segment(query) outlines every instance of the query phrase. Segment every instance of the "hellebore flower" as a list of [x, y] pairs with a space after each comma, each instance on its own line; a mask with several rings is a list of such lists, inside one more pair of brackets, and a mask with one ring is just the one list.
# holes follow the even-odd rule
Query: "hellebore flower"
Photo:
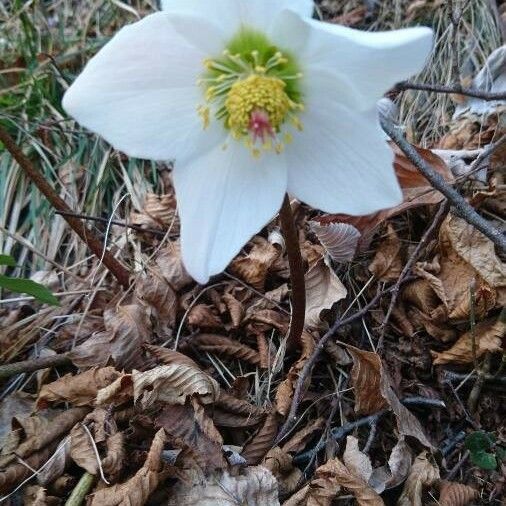
[[377, 101], [392, 85], [420, 71], [432, 46], [432, 30], [422, 27], [379, 33], [363, 32], [311, 19], [314, 3], [309, 0], [165, 0], [164, 9], [120, 30], [88, 64], [64, 96], [63, 106], [70, 115], [129, 156], [158, 160], [175, 159], [173, 176], [181, 221], [182, 257], [189, 272], [198, 282], [206, 282], [210, 276], [223, 270], [246, 242], [277, 214], [286, 192], [315, 208], [332, 213], [365, 214], [397, 204], [402, 198], [392, 165], [393, 156], [372, 114]]

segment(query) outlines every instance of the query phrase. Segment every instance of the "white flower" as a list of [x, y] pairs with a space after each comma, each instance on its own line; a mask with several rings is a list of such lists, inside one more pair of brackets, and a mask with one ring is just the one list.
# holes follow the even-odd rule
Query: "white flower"
[[165, 0], [164, 9], [122, 29], [89, 63], [64, 96], [63, 107], [78, 121], [130, 156], [159, 160], [175, 159], [174, 180], [182, 226], [182, 253], [186, 267], [195, 279], [205, 283], [211, 275], [222, 271], [245, 243], [277, 214], [286, 191], [315, 208], [332, 213], [364, 214], [397, 204], [402, 197], [392, 166], [392, 154], [371, 114], [380, 96], [397, 82], [421, 70], [432, 45], [432, 30], [422, 27], [382, 33], [363, 32], [311, 19], [313, 4], [311, 0]]

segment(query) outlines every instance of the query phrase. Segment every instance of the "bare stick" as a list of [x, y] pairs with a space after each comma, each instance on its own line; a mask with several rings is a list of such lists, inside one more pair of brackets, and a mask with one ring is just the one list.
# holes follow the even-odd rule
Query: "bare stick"
[[58, 355], [43, 357], [7, 364], [0, 366], [0, 379], [6, 378], [23, 373], [28, 373], [47, 368], [53, 367], [70, 365], [71, 361], [67, 353]]
[[70, 226], [76, 233], [87, 245], [97, 258], [101, 259], [106, 267], [116, 278], [121, 285], [126, 288], [129, 286], [129, 274], [125, 267], [107, 250], [103, 248], [101, 241], [78, 219], [74, 218], [72, 209], [66, 203], [54, 190], [45, 179], [42, 174], [24, 154], [7, 131], [0, 126], [0, 139], [24, 172], [57, 211], [61, 211], [67, 214], [64, 218]]
[[447, 183], [444, 179], [416, 150], [396, 129], [392, 122], [382, 115], [380, 121], [383, 129], [403, 152], [407, 157], [433, 186], [444, 195], [455, 208], [458, 215], [472, 225], [486, 236], [497, 246], [503, 251], [506, 251], [506, 239], [504, 235], [476, 212], [472, 206], [468, 203], [462, 195]]
[[445, 85], [433, 84], [415, 83], [404, 81], [395, 85], [394, 89], [398, 91], [412, 90], [425, 91], [444, 94], [458, 94], [470, 97], [481, 99], [485, 101], [491, 101], [506, 100], [506, 93], [502, 92], [488, 92], [475, 89], [465, 88], [458, 85]]
[[379, 353], [383, 346], [385, 331], [398, 297], [400, 286], [403, 280], [408, 274], [423, 248], [426, 246], [436, 229], [440, 226], [446, 215], [449, 207], [446, 200], [440, 206], [430, 226], [426, 230], [416, 247], [415, 250], [408, 260], [395, 284], [393, 288], [390, 304], [383, 322], [382, 323], [380, 329], [380, 335], [377, 346], [377, 350]]
[[285, 240], [290, 272], [292, 313], [288, 335], [287, 342], [293, 346], [299, 346], [301, 341], [301, 335], [304, 328], [306, 296], [305, 291], [304, 268], [300, 249], [299, 240], [288, 195], [286, 194], [279, 214], [282, 234]]

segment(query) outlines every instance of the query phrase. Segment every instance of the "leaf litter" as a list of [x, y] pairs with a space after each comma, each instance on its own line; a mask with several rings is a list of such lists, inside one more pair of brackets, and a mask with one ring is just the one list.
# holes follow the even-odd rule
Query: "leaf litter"
[[[298, 349], [285, 342], [290, 322], [289, 272], [284, 242], [276, 220], [254, 237], [223, 274], [203, 288], [192, 281], [181, 262], [178, 217], [169, 166], [160, 165], [158, 185], [141, 184], [147, 171], [128, 184], [133, 203], [118, 210], [131, 229], [112, 224], [109, 239], [131, 270], [133, 285], [126, 293], [98, 265], [74, 248], [72, 255], [84, 262], [80, 269], [58, 268], [65, 254], [30, 274], [70, 294], [60, 297], [60, 309], [29, 301], [2, 303], [1, 351], [4, 362], [67, 354], [68, 362], [46, 368], [43, 373], [1, 378], [0, 457], [0, 494], [27, 504], [62, 504], [88, 473], [93, 479], [85, 493], [87, 504], [308, 505], [357, 504], [442, 505], [500, 504], [505, 495], [504, 462], [489, 470], [478, 469], [465, 454], [464, 437], [480, 428], [494, 434], [494, 453], [506, 443], [503, 427], [506, 265], [495, 245], [451, 209], [399, 285], [398, 298], [383, 329], [391, 294], [384, 291], [395, 284], [444, 199], [392, 143], [404, 200], [399, 206], [367, 216], [326, 215], [294, 202], [306, 279], [306, 327]], [[454, 185], [495, 225], [504, 226], [504, 160], [496, 154], [481, 168], [478, 179], [469, 174], [473, 158], [505, 131], [494, 117], [504, 104], [495, 104], [484, 122], [473, 113], [476, 101], [461, 101], [444, 137], [416, 150], [450, 184]], [[322, 14], [341, 23], [366, 27], [371, 15], [361, 2], [323, 1]], [[334, 321], [359, 311], [380, 292], [380, 303], [332, 335], [314, 364], [309, 360], [320, 350], [319, 341]], [[73, 179], [60, 169], [67, 191], [83, 191], [84, 170], [72, 169]], [[420, 1], [405, 16], [434, 15], [436, 2]], [[298, 407], [292, 428], [280, 441], [278, 435], [295, 401]], [[125, 176], [122, 154], [107, 160], [112, 170]]]

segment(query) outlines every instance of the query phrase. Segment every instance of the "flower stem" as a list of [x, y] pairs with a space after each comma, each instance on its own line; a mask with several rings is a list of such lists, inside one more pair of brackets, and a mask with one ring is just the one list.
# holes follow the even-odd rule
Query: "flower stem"
[[299, 346], [301, 342], [301, 335], [304, 327], [306, 298], [305, 293], [304, 269], [296, 226], [288, 195], [286, 194], [279, 214], [282, 233], [285, 240], [288, 258], [290, 274], [292, 311], [289, 331], [287, 341], [288, 346]]

